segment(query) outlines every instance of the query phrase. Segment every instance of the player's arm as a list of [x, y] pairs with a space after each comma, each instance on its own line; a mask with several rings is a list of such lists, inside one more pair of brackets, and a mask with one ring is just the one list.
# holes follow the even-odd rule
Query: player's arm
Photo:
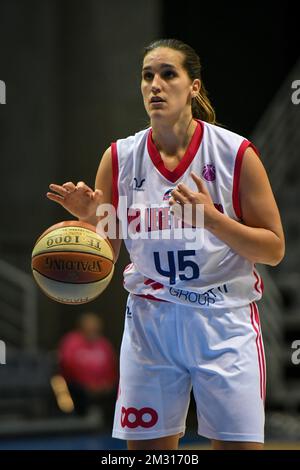
[[[208, 191], [201, 178], [194, 173], [190, 173], [198, 188], [198, 192], [193, 191], [184, 184], [180, 182], [176, 189], [172, 191], [172, 197], [169, 202], [170, 206], [175, 205], [177, 200], [180, 204], [191, 204], [196, 208], [198, 203], [204, 207], [204, 227], [229, 246], [240, 255], [253, 262], [275, 266], [281, 261], [284, 255], [285, 247], [284, 236], [278, 208], [265, 170], [259, 158], [252, 149], [248, 148], [245, 152], [241, 170], [239, 194], [243, 223], [237, 221], [218, 211], [215, 207]], [[197, 227], [197, 218], [193, 216], [193, 225]]]
[[212, 218], [208, 217], [208, 221], [207, 228], [242, 256], [256, 263], [260, 263], [275, 266], [282, 260], [285, 250], [284, 234], [278, 209], [270, 184], [267, 174], [261, 161], [253, 149], [249, 147], [245, 152], [241, 169], [239, 194], [243, 223], [239, 223], [223, 214], [214, 212]]
[[[80, 220], [91, 224], [100, 228], [98, 224], [104, 217], [96, 217], [97, 208], [103, 204], [108, 204], [112, 205], [112, 167], [111, 148], [109, 147], [105, 152], [101, 160], [98, 168], [94, 190], [81, 181], [76, 185], [72, 182], [67, 182], [61, 185], [51, 183], [49, 186], [50, 190], [47, 194], [47, 198], [59, 204], [71, 214]], [[112, 223], [116, 224], [115, 236], [108, 237], [113, 247], [115, 254], [115, 261], [117, 260], [119, 253], [121, 241], [117, 237], [119, 231], [118, 220], [115, 213], [115, 217], [112, 217]]]
[[[104, 153], [101, 159], [96, 176], [95, 183], [95, 190], [99, 190], [102, 191], [101, 204], [110, 204], [112, 208], [112, 164], [111, 147], [109, 147]], [[115, 227], [116, 237], [112, 238], [108, 237], [110, 242], [113, 247], [115, 255], [115, 262], [119, 255], [120, 248], [121, 244], [121, 239], [118, 238], [119, 228], [119, 222], [116, 216], [112, 222], [116, 224]], [[95, 226], [99, 225], [97, 224], [105, 217], [99, 217], [95, 215], [87, 219], [81, 219]]]

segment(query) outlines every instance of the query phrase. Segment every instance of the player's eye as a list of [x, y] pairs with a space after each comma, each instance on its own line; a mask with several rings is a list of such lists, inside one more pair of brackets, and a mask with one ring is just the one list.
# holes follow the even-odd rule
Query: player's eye
[[171, 70], [168, 70], [163, 73], [163, 77], [168, 78], [172, 78], [176, 76], [175, 72]]
[[143, 75], [143, 77], [145, 80], [149, 80], [152, 79], [153, 75], [153, 74], [149, 72], [145, 72]]
[[[171, 70], [167, 70], [163, 72], [162, 71], [161, 77], [165, 79], [169, 79], [175, 77], [176, 75], [177, 74], [173, 71]], [[144, 72], [143, 77], [144, 80], [148, 81], [153, 79], [153, 73], [149, 72]]]

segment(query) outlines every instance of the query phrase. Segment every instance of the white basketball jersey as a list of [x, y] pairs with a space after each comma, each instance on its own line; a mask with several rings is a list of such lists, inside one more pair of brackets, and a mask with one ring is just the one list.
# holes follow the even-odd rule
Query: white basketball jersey
[[[198, 120], [196, 129], [185, 154], [176, 168], [172, 171], [165, 168], [163, 161], [152, 139], [152, 129], [148, 128], [124, 139], [118, 140], [112, 144], [113, 178], [113, 201], [118, 213], [125, 243], [132, 263], [126, 267], [124, 273], [124, 286], [129, 292], [154, 299], [168, 301], [193, 306], [218, 308], [243, 306], [261, 298], [263, 286], [262, 281], [253, 263], [236, 253], [225, 243], [204, 228], [197, 228], [197, 234], [202, 243], [191, 243], [188, 237], [178, 237], [178, 221], [170, 211], [169, 200], [171, 192], [180, 181], [196, 192], [197, 188], [190, 174], [191, 170], [201, 177], [209, 192], [216, 208], [234, 220], [242, 222], [242, 216], [239, 202], [239, 178], [242, 159], [246, 148], [253, 144], [241, 136], [217, 126]], [[196, 230], [189, 227], [185, 233], [190, 236]]]

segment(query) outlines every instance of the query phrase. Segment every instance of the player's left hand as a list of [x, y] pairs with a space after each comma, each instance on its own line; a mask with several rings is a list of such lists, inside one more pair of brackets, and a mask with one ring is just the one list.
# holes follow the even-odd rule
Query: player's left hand
[[[204, 212], [204, 225], [213, 215], [217, 210], [206, 187], [200, 177], [193, 172], [191, 172], [191, 176], [195, 182], [197, 187], [198, 191], [193, 191], [187, 186], [183, 183], [179, 183], [175, 189], [171, 193], [171, 197], [169, 201], [170, 207], [174, 206], [173, 210], [176, 205], [180, 204], [181, 208], [184, 208], [184, 205], [190, 204], [192, 207], [192, 224], [195, 228], [202, 219], [199, 217], [197, 221], [197, 204], [199, 209], [199, 205], [202, 205], [202, 209]], [[175, 216], [178, 215], [178, 211], [174, 210]], [[183, 218], [184, 220], [184, 213]]]

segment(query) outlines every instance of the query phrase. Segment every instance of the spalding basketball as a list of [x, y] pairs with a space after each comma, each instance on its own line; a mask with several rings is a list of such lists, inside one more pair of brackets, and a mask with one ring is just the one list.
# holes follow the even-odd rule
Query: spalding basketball
[[52, 299], [65, 304], [81, 304], [86, 303], [94, 299], [103, 292], [112, 278], [114, 270], [114, 257], [113, 250], [108, 240], [104, 239], [96, 232], [96, 228], [89, 224], [78, 221], [66, 221], [54, 225], [47, 229], [36, 241], [32, 254], [32, 269], [34, 278], [43, 292]]

